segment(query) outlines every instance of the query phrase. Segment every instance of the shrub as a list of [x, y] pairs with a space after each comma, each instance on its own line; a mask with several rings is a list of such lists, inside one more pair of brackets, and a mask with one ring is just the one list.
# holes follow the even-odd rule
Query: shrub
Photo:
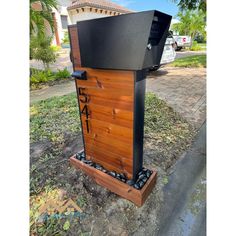
[[47, 69], [48, 70], [43, 70], [31, 69], [31, 74], [30, 81], [31, 85], [33, 83], [41, 83], [50, 81], [55, 80], [55, 75], [51, 70]]
[[201, 46], [199, 45], [198, 45], [197, 41], [193, 41], [192, 45], [190, 49], [192, 51], [198, 51], [202, 50]]
[[58, 52], [61, 48], [60, 46], [55, 45], [51, 45], [50, 47], [54, 52]]
[[66, 44], [69, 43], [69, 35], [67, 30], [64, 34], [63, 44], [64, 43]]
[[57, 56], [55, 52], [51, 47], [51, 38], [49, 37], [44, 36], [41, 36], [37, 37], [31, 37], [30, 48], [30, 54], [31, 58], [38, 60], [43, 62], [45, 69], [47, 69], [49, 68], [49, 64], [55, 62]]
[[49, 69], [45, 70], [40, 70], [32, 68], [30, 68], [30, 82], [31, 86], [33, 84], [43, 83], [51, 81], [63, 79], [71, 77], [70, 72], [65, 68], [62, 70], [58, 70], [57, 72], [53, 72]]
[[69, 71], [68, 72], [67, 68], [62, 69], [64, 70], [58, 70], [55, 74], [55, 78], [58, 79], [68, 78], [72, 76], [71, 75]]
[[34, 74], [40, 71], [43, 71], [38, 69], [32, 68], [30, 68], [30, 77]]

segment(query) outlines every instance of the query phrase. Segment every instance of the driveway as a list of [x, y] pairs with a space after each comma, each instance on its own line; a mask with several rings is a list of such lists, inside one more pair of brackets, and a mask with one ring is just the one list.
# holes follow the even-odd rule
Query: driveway
[[201, 55], [206, 54], [206, 51], [178, 51], [177, 50], [175, 59], [180, 58], [186, 57], [188, 56]]
[[204, 122], [206, 118], [206, 68], [187, 68], [167, 67], [163, 67], [157, 71], [149, 74], [147, 80], [146, 91], [154, 93], [163, 100], [165, 100], [172, 108], [183, 116], [186, 120], [197, 128], [197, 129], [201, 127]]

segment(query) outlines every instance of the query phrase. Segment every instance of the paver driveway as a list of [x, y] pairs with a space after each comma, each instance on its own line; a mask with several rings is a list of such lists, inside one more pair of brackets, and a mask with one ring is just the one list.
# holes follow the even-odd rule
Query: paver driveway
[[174, 110], [178, 112], [192, 124], [198, 129], [204, 122], [206, 118], [206, 68], [183, 68], [167, 67], [163, 67], [156, 72], [152, 72], [148, 77], [146, 90], [153, 92], [158, 95], [161, 99], [166, 101]]

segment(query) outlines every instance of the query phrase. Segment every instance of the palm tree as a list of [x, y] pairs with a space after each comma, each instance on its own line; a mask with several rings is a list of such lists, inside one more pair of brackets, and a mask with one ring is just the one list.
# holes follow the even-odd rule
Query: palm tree
[[177, 15], [180, 21], [180, 23], [173, 24], [171, 28], [173, 28], [171, 29], [178, 32], [181, 34], [186, 35], [190, 35], [192, 40], [192, 43], [195, 38], [196, 35], [199, 34], [205, 35], [206, 31], [205, 29], [206, 23], [206, 15], [202, 10], [196, 11], [198, 10], [193, 11], [187, 10], [183, 12], [179, 12]]
[[176, 3], [177, 3], [177, 6], [178, 4], [180, 10], [182, 11], [187, 10], [201, 10], [205, 13], [206, 13], [207, 3], [207, 1], [205, 0], [171, 0]]
[[53, 8], [57, 9], [57, 0], [30, 0], [30, 35], [44, 35], [45, 33], [45, 24], [47, 21], [52, 31], [53, 33], [54, 31], [54, 24], [53, 20], [52, 11]]

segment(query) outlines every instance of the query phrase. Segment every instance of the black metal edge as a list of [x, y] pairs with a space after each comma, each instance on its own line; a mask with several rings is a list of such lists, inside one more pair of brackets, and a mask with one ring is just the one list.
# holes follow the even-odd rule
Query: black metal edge
[[134, 71], [134, 105], [133, 120], [134, 118], [133, 127], [133, 179], [135, 182], [137, 178], [137, 174], [142, 170], [143, 164], [143, 147], [144, 125], [144, 116], [145, 100], [146, 78], [146, 70], [141, 70], [137, 71]]
[[71, 40], [70, 30], [69, 29], [75, 27], [75, 25], [77, 29], [77, 24], [72, 24], [74, 25], [68, 25], [68, 34], [69, 38], [70, 46], [70, 55], [72, 55], [72, 61], [73, 59], [72, 63], [73, 67], [73, 71], [75, 71], [74, 58], [73, 54], [73, 50]]
[[77, 98], [79, 110], [80, 119], [81, 123], [81, 129], [82, 135], [83, 145], [85, 156], [86, 158], [86, 151], [85, 147], [84, 134], [82, 122], [81, 111], [79, 97], [79, 93], [78, 88], [76, 82], [77, 79], [75, 77], [75, 84], [76, 88]]
[[[160, 66], [162, 56], [164, 51], [165, 44], [169, 30], [171, 22], [172, 16], [170, 16], [170, 20], [170, 21], [163, 34], [158, 46], [157, 46], [159, 53], [159, 64]], [[142, 64], [143, 69], [147, 69], [151, 67], [147, 65], [145, 65], [147, 57], [147, 55], [148, 51], [146, 49], [146, 52], [144, 56], [143, 65]], [[163, 46], [161, 50], [159, 50], [160, 46], [161, 45], [163, 44]], [[169, 16], [170, 15], [166, 16], [167, 17], [169, 17]], [[150, 31], [151, 33], [151, 28]], [[155, 14], [154, 15], [155, 17]]]

